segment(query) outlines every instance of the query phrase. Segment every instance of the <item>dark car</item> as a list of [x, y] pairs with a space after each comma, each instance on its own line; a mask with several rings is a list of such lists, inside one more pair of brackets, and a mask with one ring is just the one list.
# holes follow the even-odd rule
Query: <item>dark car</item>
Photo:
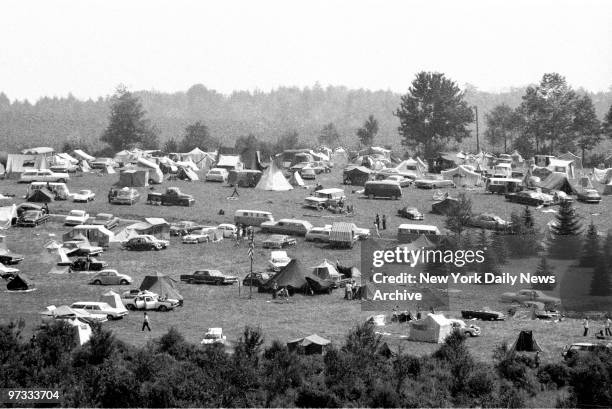
[[193, 232], [202, 228], [203, 226], [196, 223], [192, 221], [182, 221], [175, 223], [171, 224], [170, 229], [170, 236], [183, 236]]
[[469, 218], [468, 223], [469, 226], [483, 229], [500, 230], [505, 230], [510, 227], [511, 223], [494, 214], [490, 213], [483, 213], [474, 215]]
[[505, 320], [505, 316], [503, 313], [495, 311], [483, 311], [463, 310], [461, 312], [462, 318], [467, 319], [477, 319], [487, 321], [492, 321]]
[[188, 275], [181, 275], [179, 280], [192, 284], [201, 284], [224, 285], [230, 285], [238, 282], [238, 278], [234, 276], [227, 275], [217, 270], [200, 270]]
[[17, 226], [28, 227], [34, 227], [40, 224], [47, 222], [50, 216], [41, 210], [28, 210], [23, 213], [17, 220]]
[[254, 272], [248, 274], [243, 280], [243, 286], [252, 286], [258, 288], [266, 283], [271, 277], [270, 273], [262, 272]]
[[83, 257], [79, 257], [70, 264], [70, 269], [74, 271], [99, 271], [107, 267], [108, 263], [95, 259], [97, 258]]
[[150, 235], [139, 235], [129, 239], [129, 240], [123, 243], [123, 247], [129, 250], [160, 250], [164, 249], [168, 246], [169, 242], [166, 240], [162, 240]]
[[413, 207], [404, 207], [398, 210], [398, 216], [409, 219], [414, 220], [423, 220], [424, 218], [423, 213], [419, 212], [417, 208]]
[[4, 265], [12, 265], [17, 264], [20, 262], [24, 260], [24, 258], [22, 255], [14, 253], [1, 249], [0, 250], [0, 263]]
[[552, 196], [540, 193], [533, 191], [522, 191], [515, 193], [509, 193], [505, 195], [506, 200], [511, 202], [534, 206], [548, 206], [554, 204]]
[[90, 224], [97, 225], [101, 225], [110, 230], [118, 226], [119, 222], [119, 218], [116, 217], [111, 214], [107, 213], [98, 213]]
[[17, 217], [18, 218], [23, 215], [26, 211], [33, 210], [43, 211], [43, 212], [47, 213], [46, 207], [32, 203], [22, 203], [16, 207]]
[[87, 242], [75, 240], [73, 241], [68, 241], [64, 242], [62, 246], [67, 256], [72, 257], [80, 257], [95, 256], [100, 254], [103, 252], [103, 248], [98, 246], [94, 246]]
[[281, 249], [290, 246], [296, 245], [297, 242], [295, 238], [290, 237], [286, 235], [279, 235], [275, 234], [270, 236], [265, 240], [263, 241], [262, 246], [264, 248], [276, 248]]
[[597, 190], [593, 189], [586, 189], [586, 190], [578, 192], [577, 195], [577, 200], [581, 202], [588, 203], [593, 203], [597, 204], [598, 203], [602, 200], [601, 196]]

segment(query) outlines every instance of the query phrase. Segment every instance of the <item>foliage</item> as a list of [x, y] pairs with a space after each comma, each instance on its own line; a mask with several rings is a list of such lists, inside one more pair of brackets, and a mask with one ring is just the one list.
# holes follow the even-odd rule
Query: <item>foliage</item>
[[503, 145], [503, 152], [508, 154], [508, 149], [512, 144], [513, 140], [516, 136], [520, 128], [521, 117], [516, 111], [505, 104], [502, 104], [495, 107], [489, 112], [485, 116], [487, 127], [484, 134], [489, 143], [494, 146]]
[[612, 295], [612, 272], [608, 263], [604, 257], [597, 257], [596, 264], [593, 273], [590, 286], [590, 295], [595, 296], [608, 296]]
[[458, 201], [457, 205], [450, 208], [445, 221], [445, 227], [457, 235], [460, 240], [461, 235], [469, 224], [472, 213], [472, 204], [471, 199], [466, 196], [464, 192], [458, 195]]
[[330, 148], [333, 148], [337, 146], [340, 140], [340, 135], [336, 127], [332, 121], [322, 128], [320, 133], [318, 137], [318, 142]]
[[464, 94], [454, 82], [441, 73], [419, 72], [416, 76], [407, 94], [402, 96], [400, 106], [395, 114], [400, 120], [399, 132], [403, 139], [402, 144], [413, 150], [419, 151], [425, 158], [432, 158], [439, 152], [446, 148], [451, 140], [459, 142], [470, 135], [467, 125], [473, 122], [474, 115], [472, 110], [464, 99]]
[[602, 132], [610, 138], [612, 138], [612, 105], [610, 105], [609, 109], [605, 115], [604, 120], [602, 123]]
[[582, 253], [580, 259], [580, 267], [594, 267], [597, 263], [600, 256], [600, 245], [598, 231], [592, 219], [587, 229], [587, 230], [582, 248]]
[[499, 261], [497, 255], [492, 247], [486, 231], [487, 230], [481, 229], [479, 236], [478, 243], [478, 248], [483, 251], [484, 255], [484, 261], [481, 263], [479, 263], [477, 269], [480, 274], [491, 273], [498, 276], [501, 271]]
[[356, 134], [359, 140], [361, 145], [368, 146], [372, 146], [375, 138], [379, 130], [379, 126], [378, 122], [373, 115], [369, 115], [367, 120], [364, 123], [362, 127], [357, 130]]
[[179, 145], [179, 150], [182, 152], [188, 152], [196, 148], [200, 148], [201, 150], [208, 151], [214, 150], [219, 145], [219, 141], [211, 136], [207, 125], [206, 125], [200, 121], [196, 121], [196, 122], [187, 126], [184, 131], [183, 138]]
[[[544, 256], [542, 256], [535, 272], [534, 276], [538, 277], [553, 276], [554, 272], [551, 269], [548, 264], [547, 258]], [[532, 283], [532, 288], [536, 290], [541, 290], [548, 291], [553, 290], [556, 284], [543, 281], [544, 282]]]
[[506, 232], [495, 231], [491, 237], [491, 241], [490, 246], [494, 255], [495, 255], [497, 262], [501, 265], [507, 264], [508, 252], [506, 237]]
[[579, 236], [581, 232], [581, 224], [579, 218], [572, 203], [567, 201], [561, 201], [558, 212], [556, 215], [556, 222], [551, 227], [552, 236], [550, 244], [549, 253], [552, 257], [563, 259], [575, 259], [580, 248], [579, 241]]
[[586, 95], [577, 98], [575, 102], [573, 123], [572, 124], [572, 130], [576, 147], [580, 148], [582, 161], [583, 163], [585, 159], [585, 151], [592, 150], [602, 139], [600, 120], [597, 117], [591, 97]]

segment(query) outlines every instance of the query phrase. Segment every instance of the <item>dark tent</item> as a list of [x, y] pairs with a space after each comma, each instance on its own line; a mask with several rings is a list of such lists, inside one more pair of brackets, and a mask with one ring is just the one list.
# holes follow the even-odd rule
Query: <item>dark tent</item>
[[366, 167], [360, 166], [352, 166], [345, 169], [343, 173], [343, 183], [347, 185], [351, 185], [364, 186], [366, 182], [371, 179], [370, 178], [372, 171]]
[[155, 293], [162, 297], [164, 297], [179, 300], [181, 306], [183, 303], [183, 297], [178, 291], [175, 284], [176, 280], [157, 272], [155, 275], [149, 276], [145, 276], [139, 288], [142, 291], [147, 290]]
[[459, 206], [459, 200], [451, 197], [447, 197], [447, 198], [443, 200], [432, 205], [432, 213], [442, 215], [447, 215]]
[[388, 359], [392, 357], [394, 354], [391, 349], [387, 343], [388, 342], [383, 342], [379, 347], [377, 353], [382, 356]]
[[333, 281], [321, 279], [311, 274], [303, 272], [297, 260], [292, 259], [290, 263], [258, 289], [261, 292], [268, 292], [272, 291], [275, 281], [279, 289], [280, 288], [286, 287], [290, 294], [298, 292], [307, 292], [309, 288], [315, 293], [329, 293], [333, 285]]
[[46, 203], [54, 201], [54, 199], [55, 195], [50, 191], [45, 188], [41, 188], [43, 189], [37, 189], [34, 191], [32, 193], [27, 199], [28, 202], [42, 203]]
[[549, 192], [554, 190], [558, 191], [562, 191], [569, 195], [577, 194], [577, 190], [574, 188], [565, 174], [557, 172], [553, 172], [545, 179], [540, 182], [539, 186], [544, 193]]
[[343, 275], [346, 278], [350, 278], [361, 277], [360, 270], [353, 266], [350, 267], [348, 266], [343, 266], [339, 264], [336, 264], [336, 267], [339, 273]]
[[516, 341], [512, 346], [510, 350], [512, 352], [537, 352], [542, 351], [542, 348], [540, 347], [535, 339], [531, 330], [522, 330], [519, 334]]
[[290, 351], [295, 351], [307, 355], [316, 354], [320, 355], [324, 354], [327, 348], [332, 342], [315, 334], [314, 334], [307, 337], [301, 338], [287, 342], [287, 346]]
[[121, 172], [119, 176], [119, 179], [115, 186], [122, 187], [144, 187], [148, 186], [149, 176], [149, 170], [133, 169], [128, 169]]
[[21, 291], [30, 289], [34, 288], [34, 287], [33, 283], [24, 277], [18, 274], [12, 279], [8, 282], [6, 286], [8, 291]]

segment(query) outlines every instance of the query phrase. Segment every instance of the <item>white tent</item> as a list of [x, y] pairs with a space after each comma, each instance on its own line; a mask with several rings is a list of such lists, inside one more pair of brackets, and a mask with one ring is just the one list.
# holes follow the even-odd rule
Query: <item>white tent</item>
[[305, 185], [305, 184], [300, 174], [296, 171], [297, 172], [294, 172], [292, 176], [289, 180], [290, 184], [294, 186], [299, 186], [301, 187]]
[[443, 179], [449, 180], [453, 180], [457, 186], [481, 186], [483, 182], [481, 174], [475, 172], [468, 167], [463, 165], [461, 165], [453, 169], [445, 170], [441, 172]]
[[336, 281], [334, 282], [340, 281], [341, 275], [338, 271], [336, 267], [325, 259], [322, 263], [314, 267], [313, 268], [313, 275], [314, 275], [322, 279]]
[[108, 303], [111, 307], [115, 308], [121, 311], [127, 311], [127, 310], [122, 301], [121, 296], [121, 295], [116, 292], [112, 291], [114, 290], [110, 290], [107, 292], [103, 293], [101, 297], [100, 296], [100, 301]]
[[0, 207], [0, 229], [6, 229], [11, 227], [12, 222], [13, 218], [16, 218], [17, 214], [16, 209], [16, 205], [14, 204], [10, 206]]
[[73, 151], [73, 155], [84, 161], [93, 161], [95, 158], [92, 156], [86, 153], [83, 150], [77, 149]]
[[155, 183], [159, 184], [163, 182], [163, 174], [161, 170], [158, 165], [144, 158], [140, 157], [137, 161], [139, 166], [143, 166], [149, 170], [149, 178]]
[[283, 191], [292, 190], [293, 188], [287, 180], [283, 174], [281, 169], [276, 165], [275, 161], [271, 161], [270, 165], [264, 172], [259, 182], [256, 187], [256, 189], [274, 191]]
[[593, 168], [593, 178], [599, 183], [604, 184], [608, 184], [611, 180], [612, 182], [612, 168], [602, 169]]
[[445, 338], [451, 333], [452, 329], [451, 321], [449, 320], [441, 314], [434, 314], [430, 313], [423, 319], [410, 322], [410, 328], [409, 339], [414, 341], [425, 342], [440, 343], [444, 342]]

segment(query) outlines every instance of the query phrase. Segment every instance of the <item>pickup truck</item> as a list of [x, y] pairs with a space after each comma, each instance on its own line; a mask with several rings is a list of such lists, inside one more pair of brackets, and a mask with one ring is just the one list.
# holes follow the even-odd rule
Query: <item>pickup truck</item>
[[172, 205], [183, 206], [191, 206], [195, 203], [195, 199], [190, 195], [182, 193], [178, 187], [168, 187], [165, 193], [149, 193], [146, 201], [150, 204], [158, 204], [170, 206]]
[[66, 183], [70, 178], [68, 173], [58, 173], [54, 172], [49, 169], [41, 169], [39, 170], [27, 170], [22, 173], [19, 181], [20, 183], [41, 182], [55, 182]]

